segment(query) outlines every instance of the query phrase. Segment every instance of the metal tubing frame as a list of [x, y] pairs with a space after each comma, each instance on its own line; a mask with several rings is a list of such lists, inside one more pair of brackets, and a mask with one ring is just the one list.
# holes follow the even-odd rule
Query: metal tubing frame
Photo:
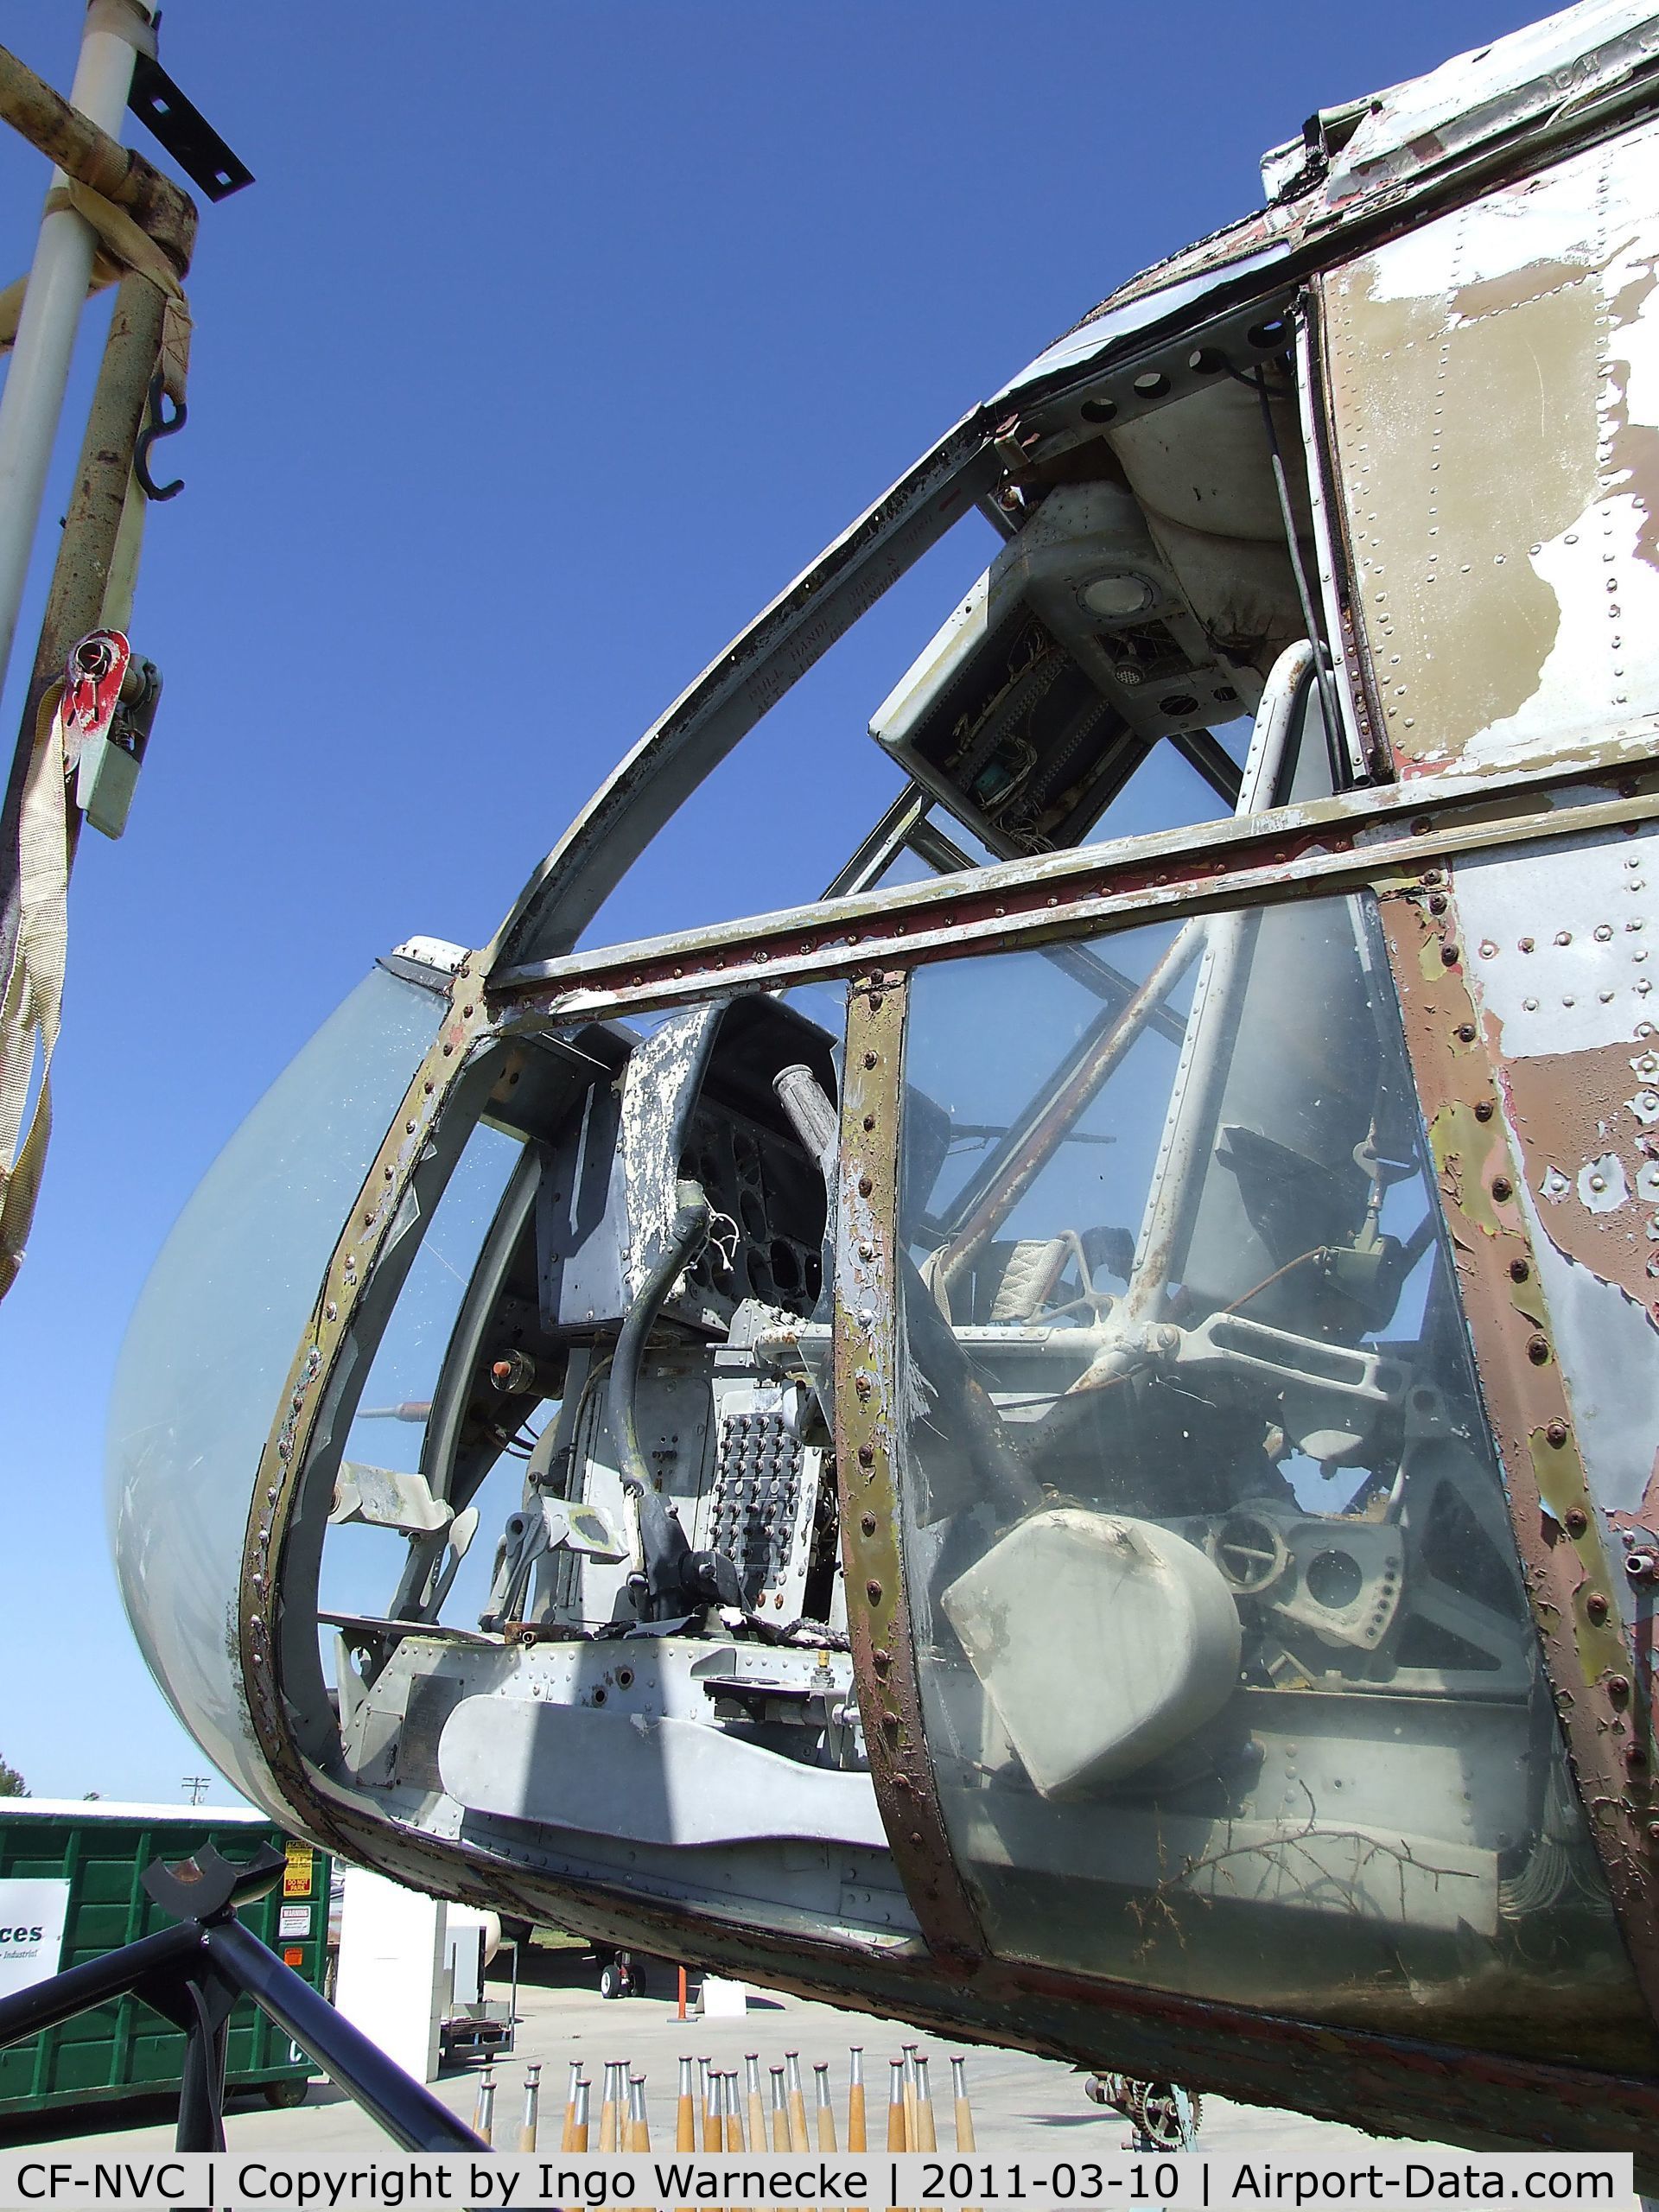
[[181, 2085], [176, 2147], [181, 2151], [221, 2151], [226, 2022], [237, 1999], [245, 1994], [404, 2150], [450, 2153], [488, 2147], [423, 2084], [417, 2082], [230, 1914], [181, 1922], [0, 2000], [0, 2046], [50, 2030], [99, 2005], [132, 1994], [186, 2032], [187, 2050]]
[[127, 147], [67, 101], [5, 48], [0, 46], [0, 117], [65, 173], [125, 210], [168, 255], [181, 277], [188, 271], [198, 222], [198, 209], [190, 196], [136, 149]]
[[[3, 682], [13, 644], [79, 327], [92, 273], [98, 238], [89, 221], [72, 207], [52, 204], [63, 173], [54, 170], [22, 308], [12, 357], [0, 398], [0, 683]], [[148, 12], [134, 0], [112, 1], [88, 14], [70, 101], [102, 132], [116, 133], [124, 113], [138, 43], [154, 41]]]
[[0, 2047], [60, 2025], [81, 2013], [126, 1993], [148, 1974], [174, 1974], [200, 1954], [200, 1930], [188, 1923], [181, 1923], [143, 1937], [103, 1957], [83, 1963], [0, 1999]]
[[[41, 703], [53, 684], [61, 680], [69, 652], [79, 639], [104, 624], [111, 569], [129, 493], [134, 454], [161, 348], [165, 300], [159, 289], [142, 276], [129, 271], [118, 286], [54, 570], [16, 747], [0, 805], [0, 855], [12, 856], [0, 861], [0, 971], [9, 967], [17, 926], [19, 886], [16, 874], [17, 825]], [[79, 839], [80, 814], [71, 807], [66, 832], [71, 863]]]
[[404, 2149], [454, 2152], [486, 2147], [476, 2135], [248, 1930], [234, 1920], [207, 1927], [202, 1938], [208, 1958]]

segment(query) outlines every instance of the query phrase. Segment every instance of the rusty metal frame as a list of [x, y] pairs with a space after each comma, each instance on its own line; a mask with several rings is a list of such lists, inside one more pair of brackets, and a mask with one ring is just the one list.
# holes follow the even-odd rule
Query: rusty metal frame
[[338, 1239], [301, 1339], [261, 1459], [245, 1544], [238, 1612], [238, 1658], [251, 1730], [286, 1803], [315, 1811], [315, 1834], [337, 1847], [327, 1809], [310, 1785], [311, 1769], [296, 1738], [295, 1713], [283, 1682], [286, 1624], [281, 1596], [302, 1475], [332, 1407], [340, 1354], [349, 1345], [365, 1292], [392, 1244], [392, 1231], [420, 1170], [433, 1154], [441, 1121], [455, 1100], [461, 1079], [492, 1040], [471, 958], [456, 972], [436, 1038], [415, 1073]]
[[[1167, 2074], [1249, 2101], [1286, 2101], [1287, 2073], [1301, 2110], [1409, 2136], [1432, 2094], [1441, 2130], [1479, 2145], [1516, 2142], [1508, 2116], [1523, 2099], [1561, 2147], [1630, 2149], [1640, 2160], [1659, 2138], [1659, 2082], [1600, 2070], [1519, 2061], [1299, 2020], [985, 1956], [970, 1900], [947, 1848], [927, 1764], [900, 1554], [890, 1421], [897, 1370], [896, 1210], [906, 975], [866, 966], [849, 1002], [841, 1294], [835, 1343], [837, 1466], [845, 1469], [843, 1536], [859, 1689], [883, 1814], [926, 1944], [838, 1942], [764, 1927], [715, 1906], [698, 1923], [696, 1955], [769, 1986], [819, 1996], [833, 1991], [926, 2028], [1147, 2075]], [[452, 1157], [459, 1141], [443, 1118], [464, 1111], [464, 1092], [482, 1057], [505, 1043], [478, 987], [486, 955], [475, 955], [454, 976], [446, 1016], [373, 1162], [331, 1261], [266, 1445], [245, 1554], [238, 1637], [251, 1725], [289, 1817], [326, 1847], [381, 1864], [437, 1892], [553, 1918], [606, 1940], [687, 1954], [687, 1927], [676, 1907], [616, 1885], [554, 1876], [501, 1848], [396, 1827], [319, 1770], [300, 1743], [283, 1681], [276, 1604], [300, 1474], [328, 1410], [334, 1374], [407, 1194], [440, 1147]], [[1408, 894], [1370, 850], [1364, 867], [1397, 901]], [[1536, 837], [1555, 818], [1529, 817], [1525, 832]], [[1298, 895], [1288, 876], [1264, 895]]]
[[[1646, 2151], [1659, 2140], [1659, 2082], [1502, 2058], [1281, 2018], [987, 1956], [972, 1898], [947, 1844], [925, 1738], [903, 1562], [892, 1423], [904, 1358], [896, 1221], [905, 1006], [911, 965], [1304, 897], [1377, 889], [1417, 1076], [1533, 1607], [1574, 1767], [1646, 1996], [1659, 2009], [1659, 1932], [1654, 1929], [1653, 1713], [1626, 1690], [1617, 1607], [1595, 1612], [1611, 1582], [1538, 1302], [1524, 1224], [1497, 1188], [1518, 1181], [1499, 1121], [1478, 1116], [1490, 1076], [1453, 939], [1430, 925], [1437, 872], [1459, 855], [1659, 818], [1659, 729], [1634, 720], [1592, 748], [1495, 773], [1452, 771], [1242, 821], [1126, 841], [588, 954], [566, 950], [663, 820], [769, 707], [965, 509], [1054, 442], [1067, 443], [1078, 398], [1216, 315], [1283, 295], [1293, 278], [1422, 219], [1422, 205], [1392, 204], [1332, 226], [1281, 259], [1219, 269], [1202, 289], [1179, 286], [1141, 327], [965, 418], [765, 612], [640, 741], [537, 870], [495, 940], [459, 970], [442, 1030], [412, 1081], [332, 1258], [265, 1447], [247, 1540], [238, 1637], [251, 1728], [287, 1807], [321, 1841], [442, 1891], [513, 1906], [615, 1941], [685, 1952], [686, 1927], [675, 1908], [613, 1885], [563, 1880], [499, 1848], [393, 1827], [313, 1764], [284, 1695], [277, 1598], [302, 1471], [327, 1418], [337, 1364], [389, 1251], [399, 1209], [467, 1119], [463, 1084], [514, 1033], [689, 1003], [720, 991], [850, 979], [833, 1372], [843, 1554], [857, 1683], [879, 1804], [926, 1947], [805, 1940], [710, 1907], [699, 1926], [701, 1955], [766, 1984], [820, 1995], [836, 1989], [918, 2024], [1282, 2103], [1288, 2069], [1303, 2110], [1410, 2133], [1430, 2094], [1444, 2127], [1474, 2142], [1514, 2141], [1509, 2114], [1525, 2099], [1562, 2145]], [[1344, 503], [1328, 500], [1337, 562], [1347, 552]], [[1471, 196], [1476, 162], [1443, 198]]]
[[1465, 853], [1651, 817], [1659, 809], [1659, 769], [1653, 759], [1659, 732], [1644, 726], [1592, 749], [1478, 779], [1455, 772], [1190, 829], [1128, 839], [606, 950], [493, 970], [485, 988], [505, 1029], [604, 1018], [688, 1003], [716, 990], [766, 988], [850, 976], [877, 957], [907, 962], [981, 953], [1292, 896], [1323, 895], [1356, 888], [1382, 875]]
[[1649, 1686], [1626, 1644], [1618, 1597], [1620, 1563], [1611, 1555], [1577, 1444], [1565, 1383], [1551, 1339], [1536, 1252], [1520, 1198], [1527, 1177], [1499, 1103], [1500, 1054], [1472, 996], [1446, 872], [1432, 867], [1382, 888], [1379, 903], [1395, 982], [1487, 1414], [1501, 1464], [1531, 1610], [1575, 1778], [1643, 1996], [1659, 2017], [1659, 1794], [1654, 1779], [1659, 1749]]
[[847, 1608], [855, 1671], [873, 1783], [894, 1861], [930, 1949], [943, 1971], [958, 1975], [973, 1972], [986, 1945], [948, 1838], [925, 1742], [904, 1556], [897, 1465], [896, 1408], [903, 1401], [899, 1370], [906, 1355], [898, 1265], [903, 1066], [908, 976], [876, 969], [859, 978], [849, 993], [836, 1236], [836, 1287], [832, 1358], [835, 1438]]
[[[1652, 1707], [1624, 1641], [1611, 1560], [1576, 1449], [1561, 1377], [1550, 1353], [1535, 1261], [1515, 1193], [1523, 1179], [1493, 1105], [1493, 1065], [1483, 1048], [1438, 865], [1393, 878], [1372, 869], [1446, 1220], [1533, 1615], [1574, 1775], [1643, 1997], [1659, 2016], [1659, 1922], [1652, 1910], [1659, 1827]], [[882, 1815], [923, 1932], [943, 1963], [957, 1964], [975, 1910], [943, 1827], [925, 1738], [906, 1586], [893, 1423], [901, 1393], [903, 1302], [898, 1269], [897, 1182], [909, 973], [876, 969], [856, 979], [849, 994], [840, 1225], [837, 1231], [835, 1421], [838, 1463], [844, 1467], [844, 1553], [855, 1670]], [[997, 1958], [981, 1967], [982, 1978], [1023, 1995], [1034, 1992], [1034, 1970]], [[1067, 1975], [1115, 2010], [1122, 1996], [1118, 1984]], [[906, 1751], [923, 1746], [922, 1773]]]
[[198, 211], [191, 197], [137, 151], [101, 130], [6, 48], [0, 46], [0, 117], [62, 170], [125, 211], [168, 256], [181, 276], [188, 275], [197, 231]]
[[[904, 1355], [897, 1209], [908, 971], [864, 970], [849, 990], [834, 1369], [836, 1449], [843, 1476], [843, 1548], [856, 1679], [883, 1820], [923, 1932], [940, 1967], [955, 1980], [979, 1931], [972, 1899], [944, 1830], [926, 1743], [906, 1582], [893, 1427]], [[1648, 1878], [1658, 1839], [1644, 1732], [1652, 1718], [1632, 1697], [1610, 1570], [1573, 1441], [1559, 1371], [1538, 1353], [1542, 1325], [1532, 1268], [1507, 1244], [1470, 1265], [1470, 1231], [1492, 1244], [1524, 1231], [1503, 1175], [1472, 1191], [1459, 1146], [1492, 1121], [1465, 1097], [1427, 1118], [1476, 1344], [1478, 1371], [1492, 1413], [1531, 1605], [1572, 1761], [1645, 1998], [1659, 2012], [1659, 1940]], [[1392, 2107], [1414, 2065], [1431, 2076], [1437, 2106], [1456, 2102], [1446, 2056], [1371, 2037], [987, 1956], [976, 1966], [973, 1991], [1016, 2014], [1032, 2003], [1084, 2002], [1122, 2033], [1128, 2020], [1179, 2034], [1182, 2078], [1219, 2082], [1211, 2034], [1224, 2018], [1232, 2036], [1262, 2035], [1296, 2056], [1299, 2105], [1330, 2110], [1307, 2094], [1320, 2047], [1349, 2050], [1359, 2072], [1344, 2113], [1351, 2120], [1377, 2095]], [[1447, 1001], [1427, 1010], [1414, 984], [1409, 1046], [1427, 1107], [1433, 1095], [1423, 1062], [1437, 1056], [1477, 1085], [1491, 1069], [1478, 1048], [1458, 949], [1442, 925], [1444, 870], [1433, 866], [1402, 879], [1373, 874], [1392, 959], [1440, 985]], [[1496, 2091], [1503, 2079], [1551, 2106], [1555, 2141], [1574, 2140], [1579, 2086], [1589, 2097], [1600, 2143], [1630, 2122], [1632, 2150], [1652, 2146], [1659, 2088], [1583, 2072], [1459, 2057], [1456, 2077]], [[1557, 1543], [1535, 1509], [1541, 1494], [1570, 1542]], [[1518, 1454], [1507, 1414], [1516, 1405], [1524, 1417]], [[1470, 1220], [1459, 1225], [1456, 1201], [1467, 1190]], [[1502, 2091], [1482, 2125], [1497, 2126]], [[1528, 1541], [1529, 1510], [1537, 1518], [1538, 1541]]]
[[[1077, 435], [1071, 426], [1077, 404], [1102, 377], [1140, 366], [1141, 358], [1179, 344], [1208, 319], [1236, 315], [1290, 292], [1325, 270], [1635, 127], [1659, 110], [1659, 66], [1652, 57], [1581, 107], [1564, 97], [1544, 118], [1517, 119], [1517, 127], [1381, 186], [1373, 193], [1332, 208], [1314, 198], [1277, 201], [1129, 278], [999, 394], [1045, 442], [1034, 448], [1038, 458], [1061, 448]], [[1085, 353], [1074, 342], [1096, 323], [1103, 332], [1100, 350]]]

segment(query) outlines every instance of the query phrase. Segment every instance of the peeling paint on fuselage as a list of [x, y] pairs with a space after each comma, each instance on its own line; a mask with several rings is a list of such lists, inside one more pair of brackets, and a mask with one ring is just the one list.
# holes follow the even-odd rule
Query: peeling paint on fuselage
[[1356, 556], [1357, 592], [1391, 747], [1406, 773], [1569, 744], [1614, 721], [1659, 711], [1659, 329], [1650, 239], [1659, 216], [1659, 127], [1649, 124], [1364, 255], [1326, 280], [1337, 448]]

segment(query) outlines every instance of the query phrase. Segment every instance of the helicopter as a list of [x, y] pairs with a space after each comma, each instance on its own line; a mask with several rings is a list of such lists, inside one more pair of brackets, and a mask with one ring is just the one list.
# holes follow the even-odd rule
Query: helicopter
[[[1659, 2189], [1659, 1831], [1654, 1618], [1659, 1581], [1659, 1037], [1653, 995], [1659, 563], [1659, 16], [1638, 0], [1591, 0], [1415, 80], [1321, 112], [1264, 159], [1262, 208], [1130, 280], [936, 443], [719, 655], [613, 770], [479, 949], [416, 936], [382, 957], [229, 1141], [162, 1250], [129, 1329], [110, 1413], [110, 1518], [124, 1601], [150, 1670], [206, 1754], [250, 1797], [315, 1843], [440, 1895], [1084, 2068], [1479, 2147], [1628, 2150]], [[816, 902], [618, 946], [585, 941], [603, 899], [709, 773], [910, 566], [969, 517], [998, 550], [869, 721], [905, 789]], [[1146, 828], [1141, 799], [1173, 760], [1204, 790], [1199, 819]]]

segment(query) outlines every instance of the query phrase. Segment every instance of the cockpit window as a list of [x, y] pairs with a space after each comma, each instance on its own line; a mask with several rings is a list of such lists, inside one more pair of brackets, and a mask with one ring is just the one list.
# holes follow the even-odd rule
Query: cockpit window
[[1155, 1986], [1401, 2033], [1433, 2034], [1472, 2006], [1497, 2046], [1605, 2063], [1630, 2061], [1649, 2037], [1570, 1783], [1471, 1369], [1373, 910], [1358, 898], [1281, 906], [1115, 936], [1108, 944], [926, 967], [911, 985], [901, 1287], [909, 1376], [900, 1388], [906, 1542], [925, 1721], [948, 1828], [995, 1950]]
[[237, 1589], [260, 1449], [336, 1236], [414, 1065], [435, 1036], [444, 1002], [428, 988], [378, 968], [350, 995], [262, 1099], [218, 1158], [180, 1217], [150, 1274], [122, 1351], [109, 1414], [110, 1510], [120, 1560], [124, 1598], [152, 1672], [222, 1768], [257, 1796], [260, 1783], [242, 1754], [240, 1694], [224, 1672], [232, 1643], [226, 1596]]

